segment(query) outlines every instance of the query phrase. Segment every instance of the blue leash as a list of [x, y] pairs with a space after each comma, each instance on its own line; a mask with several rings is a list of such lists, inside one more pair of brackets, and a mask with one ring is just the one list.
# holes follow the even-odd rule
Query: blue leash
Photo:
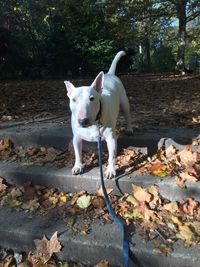
[[124, 267], [128, 267], [129, 265], [129, 244], [127, 238], [126, 240], [126, 236], [124, 224], [122, 224], [122, 223], [116, 215], [111, 205], [106, 189], [103, 176], [102, 161], [102, 151], [101, 140], [101, 136], [99, 136], [98, 141], [98, 156], [99, 162], [100, 176], [103, 193], [106, 204], [108, 210], [111, 215], [114, 222], [118, 228], [122, 233], [123, 237], [123, 253], [124, 263]]

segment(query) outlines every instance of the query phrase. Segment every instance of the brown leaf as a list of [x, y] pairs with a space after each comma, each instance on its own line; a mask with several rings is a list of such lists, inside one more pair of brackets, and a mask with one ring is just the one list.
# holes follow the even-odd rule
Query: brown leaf
[[49, 240], [44, 236], [42, 240], [36, 239], [34, 242], [36, 246], [36, 251], [41, 255], [40, 259], [42, 259], [45, 264], [49, 259], [50, 259], [53, 254], [54, 253], [59, 252], [61, 250], [61, 246], [59, 240], [58, 242], [57, 233], [56, 231]]
[[13, 259], [13, 255], [9, 255], [11, 254], [7, 255], [3, 260], [0, 260], [0, 267], [13, 267], [16, 265], [12, 264], [14, 257]]
[[24, 193], [23, 195], [25, 200], [33, 200], [35, 198], [36, 194], [36, 192], [35, 187], [28, 185], [29, 186], [24, 186]]
[[198, 204], [197, 201], [196, 201], [192, 198], [188, 198], [186, 202], [182, 205], [182, 210], [187, 214], [193, 215], [194, 210], [197, 209]]
[[0, 193], [4, 192], [6, 189], [7, 187], [8, 186], [3, 183], [3, 178], [0, 177]]
[[102, 260], [93, 267], [109, 267], [109, 265], [108, 261], [104, 260]]
[[168, 159], [170, 158], [175, 154], [176, 150], [174, 146], [172, 145], [171, 145], [167, 147], [165, 151], [165, 154]]
[[170, 174], [171, 171], [169, 165], [167, 164], [165, 164], [161, 162], [155, 162], [157, 163], [152, 163], [152, 165], [148, 168], [150, 173], [155, 176], [164, 177]]
[[187, 167], [188, 166], [193, 166], [197, 161], [197, 154], [196, 152], [192, 152], [191, 150], [191, 146], [187, 145], [189, 146], [185, 146], [185, 148], [183, 150], [178, 153], [178, 157], [180, 158], [180, 162]]
[[92, 201], [92, 205], [96, 208], [98, 208], [103, 209], [105, 206], [105, 202], [103, 198], [104, 197], [98, 196], [97, 197], [93, 197], [91, 203]]
[[5, 139], [0, 140], [0, 151], [3, 151], [11, 147], [12, 146], [12, 142], [7, 138], [3, 138]]
[[186, 225], [179, 225], [179, 232], [176, 234], [177, 238], [181, 239], [182, 240], [187, 244], [189, 245], [196, 244], [194, 236], [194, 232], [192, 230], [190, 226]]
[[[98, 192], [97, 190], [99, 196], [103, 196], [103, 190], [101, 184], [98, 188]], [[113, 189], [112, 188], [108, 188], [107, 186], [106, 191], [108, 195], [112, 193]]]
[[163, 209], [164, 209], [171, 212], [171, 213], [175, 213], [179, 211], [179, 208], [177, 202], [172, 202], [168, 203], [164, 205], [163, 204]]
[[165, 246], [166, 245], [161, 245], [161, 246], [154, 248], [153, 251], [155, 253], [164, 254], [162, 255], [167, 256], [170, 250], [170, 248]]
[[140, 202], [145, 202], [149, 203], [151, 201], [152, 195], [146, 191], [147, 190], [142, 188], [142, 187], [132, 184], [132, 188], [134, 197]]
[[185, 182], [197, 182], [198, 180], [195, 176], [191, 175], [187, 172], [182, 172], [177, 175], [182, 179], [180, 180], [183, 180]]

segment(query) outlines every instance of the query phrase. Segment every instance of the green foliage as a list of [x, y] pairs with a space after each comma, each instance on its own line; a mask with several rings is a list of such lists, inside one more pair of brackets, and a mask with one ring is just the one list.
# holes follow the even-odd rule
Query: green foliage
[[[125, 64], [130, 64], [130, 69], [140, 71], [172, 71], [174, 67], [174, 63], [175, 57], [178, 51], [177, 26], [170, 26], [174, 18], [178, 18], [179, 14], [174, 1], [164, 1], [154, 0], [146, 1], [128, 0], [122, 1], [118, 0], [114, 1], [106, 0], [101, 1], [91, 0], [62, 0], [58, 1], [54, 0], [37, 0], [33, 1], [21, 0], [0, 0], [0, 79], [33, 78], [63, 78], [69, 73], [75, 76], [80, 74], [80, 70], [83, 70], [81, 74], [92, 73], [102, 70], [108, 69], [112, 58], [117, 50], [127, 47], [135, 51], [133, 60]], [[189, 62], [191, 57], [200, 55], [198, 5], [198, 1], [186, 1], [187, 20], [190, 21], [188, 25], [188, 40], [186, 50], [186, 62]], [[163, 46], [159, 49], [155, 49], [161, 41]], [[142, 53], [139, 53], [139, 45], [142, 49]], [[128, 65], [123, 69], [129, 69]], [[192, 23], [196, 22], [195, 27]]]
[[166, 47], [162, 46], [155, 50], [155, 51], [152, 56], [152, 60], [153, 70], [157, 72], [169, 72], [173, 70], [174, 70], [175, 66], [175, 58], [170, 47]]

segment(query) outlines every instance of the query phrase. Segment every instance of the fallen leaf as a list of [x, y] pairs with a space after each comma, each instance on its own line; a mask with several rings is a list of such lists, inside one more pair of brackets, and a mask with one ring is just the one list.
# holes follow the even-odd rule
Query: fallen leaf
[[125, 199], [133, 205], [136, 206], [138, 206], [139, 202], [133, 195], [127, 195], [129, 196]]
[[61, 245], [59, 241], [58, 242], [57, 233], [56, 231], [49, 240], [44, 236], [42, 240], [37, 239], [35, 240], [34, 241], [36, 248], [37, 255], [39, 256], [39, 260], [44, 263], [44, 264], [48, 262], [48, 261], [54, 253], [56, 253], [60, 251], [61, 249]]
[[142, 188], [142, 187], [132, 184], [133, 196], [140, 202], [145, 202], [149, 203], [152, 197], [152, 195], [146, 191], [147, 190]]
[[2, 192], [6, 190], [7, 187], [8, 186], [3, 183], [3, 180], [4, 182], [3, 178], [0, 177], [0, 192]]
[[10, 206], [15, 208], [20, 206], [24, 203], [20, 201], [15, 199], [13, 199], [8, 202], [8, 203]]
[[171, 217], [172, 222], [177, 225], [180, 226], [182, 225], [182, 223], [178, 217], [173, 215]]
[[176, 150], [174, 146], [172, 145], [168, 146], [165, 150], [165, 154], [168, 159], [172, 157], [176, 152]]
[[182, 151], [178, 152], [178, 157], [180, 158], [180, 162], [187, 167], [189, 166], [193, 166], [197, 161], [197, 154], [196, 152], [192, 152], [191, 150], [191, 146], [187, 145], [189, 146], [185, 146], [185, 147]]
[[198, 203], [192, 198], [188, 198], [186, 202], [182, 205], [182, 210], [187, 214], [193, 215], [194, 210], [197, 208]]
[[103, 209], [105, 206], [106, 205], [104, 200], [103, 197], [99, 196], [95, 196], [97, 197], [93, 197], [91, 203], [92, 201], [92, 205], [96, 208], [98, 208]]
[[101, 260], [100, 262], [93, 266], [96, 267], [109, 267], [109, 265], [108, 261], [104, 260]]
[[196, 243], [195, 241], [194, 234], [190, 227], [186, 225], [179, 225], [179, 231], [180, 232], [176, 233], [176, 237], [184, 241], [186, 244], [191, 245]]
[[6, 150], [7, 149], [11, 147], [12, 146], [12, 142], [7, 138], [3, 138], [5, 139], [0, 140], [0, 151]]
[[155, 176], [164, 177], [165, 177], [169, 175], [171, 171], [169, 165], [159, 162], [155, 162], [157, 163], [153, 163], [148, 169], [151, 174]]
[[169, 202], [171, 203], [166, 203], [168, 204], [163, 205], [163, 209], [170, 211], [171, 213], [175, 213], [179, 211], [179, 208], [177, 202]]
[[[98, 192], [97, 190], [99, 196], [104, 196], [102, 187], [101, 184], [98, 188]], [[107, 186], [106, 191], [108, 195], [112, 193], [113, 189], [112, 188], [108, 188]]]
[[195, 176], [191, 175], [187, 172], [182, 172], [177, 175], [184, 181], [182, 182], [197, 182], [198, 180]]
[[91, 197], [88, 195], [84, 195], [80, 196], [77, 200], [77, 204], [81, 209], [85, 209], [89, 207], [91, 204]]
[[170, 251], [170, 248], [165, 246], [166, 245], [162, 245], [158, 247], [156, 247], [153, 249], [153, 253], [157, 253], [161, 254], [165, 256], [167, 256]]

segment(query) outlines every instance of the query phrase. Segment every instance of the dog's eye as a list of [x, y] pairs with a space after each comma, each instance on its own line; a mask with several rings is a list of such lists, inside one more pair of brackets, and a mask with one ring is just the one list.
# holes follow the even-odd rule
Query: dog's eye
[[74, 98], [71, 100], [74, 102], [76, 102], [76, 99]]
[[91, 102], [92, 101], [94, 100], [94, 96], [90, 96], [89, 98]]

